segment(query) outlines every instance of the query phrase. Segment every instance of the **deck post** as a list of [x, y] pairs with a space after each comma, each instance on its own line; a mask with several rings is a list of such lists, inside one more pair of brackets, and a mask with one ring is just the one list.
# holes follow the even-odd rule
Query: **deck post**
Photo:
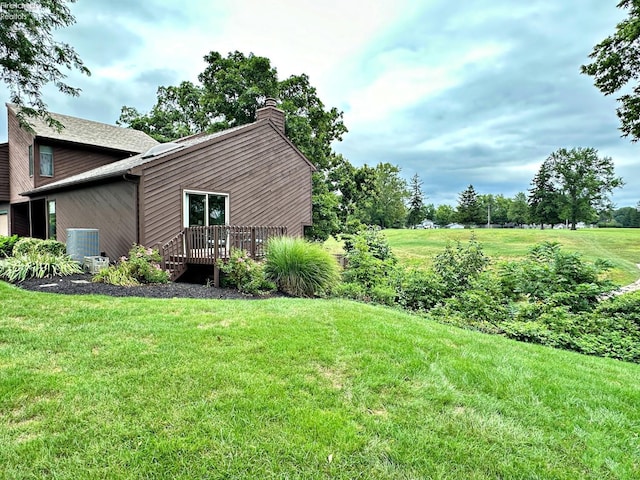
[[256, 255], [256, 228], [252, 226], [251, 230], [250, 243], [250, 252], [251, 258], [255, 259]]
[[216, 264], [215, 262], [213, 271], [214, 275], [213, 284], [214, 282], [214, 287], [219, 288], [220, 286], [220, 269], [217, 263]]

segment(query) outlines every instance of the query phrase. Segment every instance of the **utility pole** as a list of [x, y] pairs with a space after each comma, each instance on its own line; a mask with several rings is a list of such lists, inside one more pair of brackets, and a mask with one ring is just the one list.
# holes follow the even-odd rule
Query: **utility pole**
[[487, 209], [487, 228], [491, 228], [491, 206], [492, 205], [488, 204]]

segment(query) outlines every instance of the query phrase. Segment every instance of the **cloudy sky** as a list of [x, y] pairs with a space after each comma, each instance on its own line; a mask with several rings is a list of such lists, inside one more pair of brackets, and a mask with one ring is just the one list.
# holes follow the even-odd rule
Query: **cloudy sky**
[[[349, 132], [335, 148], [356, 165], [388, 162], [399, 165], [405, 178], [419, 173], [428, 202], [456, 205], [458, 193], [472, 183], [478, 192], [512, 196], [526, 189], [542, 161], [557, 148], [595, 147], [601, 155], [611, 157], [627, 185], [613, 196], [618, 207], [635, 205], [640, 199], [640, 146], [620, 137], [615, 98], [605, 98], [592, 84], [592, 79], [579, 73], [594, 45], [613, 32], [617, 22], [626, 16], [614, 0], [520, 0], [419, 0], [195, 0], [187, 2], [155, 0], [81, 0], [70, 6], [78, 24], [59, 32], [57, 37], [72, 44], [91, 70], [92, 77], [70, 76], [70, 83], [84, 90], [79, 98], [66, 97], [48, 88], [45, 100], [52, 111], [114, 124], [124, 104], [146, 112], [154, 105], [157, 86], [195, 80], [204, 67], [203, 56], [211, 50], [224, 54], [236, 50], [270, 58], [281, 79], [306, 72], [326, 106], [342, 109]], [[0, 118], [0, 141], [6, 141], [6, 117]], [[8, 99], [7, 89], [0, 85], [0, 92]]]

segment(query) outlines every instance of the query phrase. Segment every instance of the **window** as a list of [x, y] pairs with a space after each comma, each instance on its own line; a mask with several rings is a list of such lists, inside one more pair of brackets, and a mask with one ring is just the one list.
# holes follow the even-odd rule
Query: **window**
[[53, 163], [53, 148], [46, 146], [40, 146], [40, 176], [48, 177], [52, 177], [54, 172]]
[[33, 145], [29, 145], [28, 149], [29, 161], [29, 176], [33, 178], [34, 170], [34, 162], [33, 149]]
[[228, 223], [228, 195], [204, 192], [185, 191], [184, 208], [184, 223], [185, 227], [196, 226], [223, 225]]
[[50, 200], [47, 205], [48, 223], [48, 238], [55, 240], [56, 238], [56, 204], [55, 200]]

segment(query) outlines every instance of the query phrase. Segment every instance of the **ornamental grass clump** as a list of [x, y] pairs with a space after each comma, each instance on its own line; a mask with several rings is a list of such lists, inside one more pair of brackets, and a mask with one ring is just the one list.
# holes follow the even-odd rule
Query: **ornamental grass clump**
[[336, 260], [322, 245], [309, 242], [301, 238], [283, 237], [278, 237], [270, 240], [268, 244], [264, 270], [266, 278], [274, 282], [280, 291], [298, 297], [306, 297], [323, 296], [329, 293], [339, 280], [339, 267]]

